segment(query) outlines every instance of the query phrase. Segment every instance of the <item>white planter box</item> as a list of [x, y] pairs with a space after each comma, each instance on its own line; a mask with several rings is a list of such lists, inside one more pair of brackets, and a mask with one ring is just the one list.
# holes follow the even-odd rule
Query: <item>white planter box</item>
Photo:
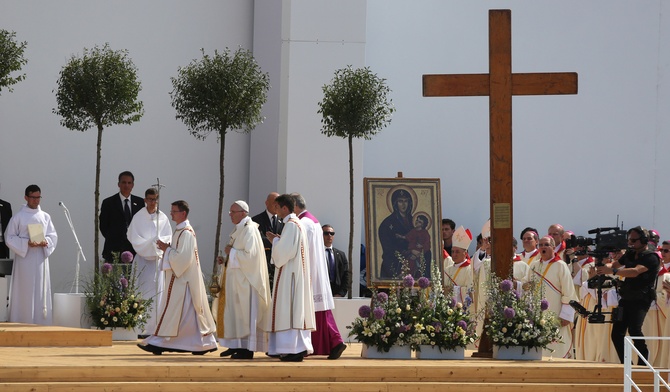
[[429, 345], [420, 345], [420, 351], [416, 351], [416, 359], [435, 360], [464, 360], [464, 347], [458, 347], [454, 350], [450, 350], [444, 349], [440, 350], [438, 347]]
[[363, 343], [361, 357], [371, 359], [411, 359], [411, 349], [409, 345], [401, 346], [392, 346], [388, 352], [383, 352], [378, 351], [377, 347], [364, 345]]
[[352, 338], [348, 337], [350, 330], [345, 327], [351, 326], [355, 318], [358, 317], [358, 310], [363, 305], [370, 305], [371, 298], [354, 298], [350, 299], [342, 298], [334, 298], [335, 307], [332, 311], [334, 317], [339, 331], [343, 340], [350, 343], [357, 342]]
[[542, 360], [542, 348], [531, 348], [520, 346], [510, 346], [509, 348], [502, 346], [493, 346], [493, 358], [503, 360]]
[[[138, 333], [135, 329], [117, 328], [109, 329], [111, 328], [106, 328], [103, 330], [112, 332], [112, 341], [136, 341], [138, 338]], [[92, 325], [91, 329], [98, 330], [98, 328]]]

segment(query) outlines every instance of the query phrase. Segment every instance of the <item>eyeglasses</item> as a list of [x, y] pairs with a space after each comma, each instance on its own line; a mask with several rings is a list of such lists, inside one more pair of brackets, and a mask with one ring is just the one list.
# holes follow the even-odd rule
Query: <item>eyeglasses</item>
[[549, 243], [541, 243], [540, 242], [539, 247], [550, 247], [553, 246]]
[[245, 212], [243, 211], [230, 211], [228, 212], [230, 216], [231, 215], [235, 213]]
[[670, 249], [661, 249], [661, 252], [664, 253], [669, 253], [670, 251]]
[[323, 235], [326, 236], [326, 235], [329, 236], [334, 236], [335, 234], [335, 232], [323, 232]]

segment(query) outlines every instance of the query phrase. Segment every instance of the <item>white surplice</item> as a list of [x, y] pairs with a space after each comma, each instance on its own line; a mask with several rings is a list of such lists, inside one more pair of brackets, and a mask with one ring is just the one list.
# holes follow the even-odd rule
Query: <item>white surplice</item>
[[272, 252], [272, 262], [276, 266], [274, 288], [269, 317], [270, 324], [269, 349], [269, 354], [295, 354], [305, 351], [310, 355], [313, 351], [311, 340], [311, 330], [315, 329], [314, 305], [311, 290], [309, 271], [309, 246], [306, 235], [295, 214], [289, 214], [284, 219], [284, 226], [280, 238], [274, 238]]
[[316, 220], [308, 211], [304, 211], [299, 215], [300, 223], [307, 236], [307, 240], [309, 244], [309, 252], [310, 274], [312, 292], [315, 311], [322, 311], [334, 309], [334, 301], [331, 289], [328, 268], [328, 262], [325, 255], [325, 247], [323, 239], [323, 231], [321, 225]]
[[147, 313], [148, 319], [141, 334], [149, 334], [155, 331], [158, 315], [158, 311], [164, 286], [164, 277], [165, 273], [157, 267], [163, 252], [156, 245], [157, 239], [169, 244], [172, 234], [172, 228], [168, 217], [162, 212], [158, 210], [158, 223], [157, 219], [157, 213], [150, 214], [145, 206], [134, 215], [127, 231], [127, 237], [136, 252], [133, 264], [133, 272], [137, 277], [136, 284], [144, 299], [153, 299], [151, 311]]
[[[18, 213], [13, 216], [9, 222], [5, 232], [6, 245], [15, 253], [11, 282], [9, 322], [48, 325], [52, 325], [52, 307], [49, 262], [48, 258], [56, 248], [57, 240], [57, 234], [49, 214], [41, 210], [40, 205], [35, 209], [30, 209], [27, 205], [23, 205]], [[47, 247], [29, 247], [28, 243], [30, 238], [28, 231], [28, 224], [42, 224], [45, 239], [47, 243]]]
[[197, 243], [194, 232], [188, 220], [178, 224], [172, 237], [172, 241], [162, 258], [160, 268], [166, 272], [166, 288], [160, 306], [157, 328], [153, 335], [145, 339], [143, 343], [165, 348], [170, 348], [188, 351], [203, 351], [213, 349], [217, 347], [215, 336], [216, 326], [209, 307], [206, 290], [199, 261]]

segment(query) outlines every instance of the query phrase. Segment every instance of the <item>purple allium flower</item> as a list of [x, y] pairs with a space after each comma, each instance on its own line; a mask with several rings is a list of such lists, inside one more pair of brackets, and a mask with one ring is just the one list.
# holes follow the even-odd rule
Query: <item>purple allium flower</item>
[[501, 282], [500, 287], [503, 292], [508, 292], [512, 289], [513, 285], [512, 281], [506, 279]]
[[467, 323], [463, 320], [461, 320], [456, 323], [457, 326], [463, 328], [461, 329], [466, 330], [467, 326]]
[[379, 293], [378, 292], [376, 297], [378, 302], [381, 303], [386, 303], [388, 300], [388, 296], [386, 293], [382, 292]]
[[439, 322], [433, 322], [432, 325], [435, 329], [435, 331], [439, 333], [442, 329], [442, 324]]
[[122, 263], [127, 264], [132, 262], [134, 257], [132, 253], [129, 251], [125, 251], [121, 254], [120, 258]]
[[510, 319], [512, 319], [516, 314], [514, 309], [509, 307], [506, 307], [503, 312], [505, 318]]
[[420, 277], [418, 280], [418, 284], [421, 289], [424, 289], [429, 287], [430, 285], [430, 280], [426, 277]]
[[513, 293], [516, 298], [517, 299], [521, 299], [521, 293], [517, 290], [513, 290]]
[[107, 274], [111, 272], [113, 268], [112, 264], [108, 263], [104, 263], [101, 268], [101, 270], [103, 274]]
[[451, 308], [453, 308], [455, 306], [456, 302], [455, 298], [449, 298], [448, 300], [447, 298], [446, 304]]
[[359, 316], [363, 318], [367, 318], [369, 317], [371, 313], [371, 309], [370, 306], [366, 305], [364, 305], [360, 307], [358, 311]]
[[403, 279], [403, 285], [406, 287], [413, 287], [415, 282], [415, 281], [411, 274], [410, 276], [408, 273]]
[[128, 281], [125, 277], [121, 277], [123, 278], [120, 278], [119, 282], [123, 288], [127, 288], [128, 286]]
[[404, 333], [408, 331], [411, 327], [411, 325], [408, 325], [402, 324], [395, 330], [399, 333]]
[[541, 302], [541, 309], [542, 311], [546, 311], [549, 307], [549, 301], [546, 299], [542, 299]]
[[385, 310], [379, 307], [376, 307], [373, 311], [373, 312], [375, 319], [380, 320], [384, 318], [385, 314]]

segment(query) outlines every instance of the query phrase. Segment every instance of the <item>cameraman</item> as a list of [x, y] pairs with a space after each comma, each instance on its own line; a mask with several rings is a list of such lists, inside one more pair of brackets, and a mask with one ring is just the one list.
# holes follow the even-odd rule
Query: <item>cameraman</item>
[[[620, 298], [616, 316], [612, 315], [613, 326], [610, 337], [622, 364], [624, 361], [624, 338], [627, 332], [632, 337], [643, 337], [642, 326], [648, 310], [655, 297], [655, 291], [654, 286], [660, 263], [659, 257], [655, 252], [648, 249], [649, 234], [647, 230], [639, 226], [627, 230], [628, 250], [620, 259], [595, 268], [598, 275], [609, 274], [625, 278], [621, 284], [619, 290]], [[643, 339], [638, 339], [634, 341], [635, 347], [645, 359], [648, 358], [648, 349]], [[638, 357], [638, 365], [644, 365], [642, 359]]]

